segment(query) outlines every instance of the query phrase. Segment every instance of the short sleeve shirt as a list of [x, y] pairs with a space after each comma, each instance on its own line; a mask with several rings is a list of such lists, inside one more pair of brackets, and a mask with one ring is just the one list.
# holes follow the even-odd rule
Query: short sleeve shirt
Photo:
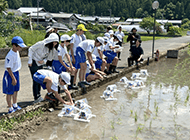
[[7, 55], [5, 59], [5, 65], [4, 66], [7, 71], [7, 68], [11, 68], [11, 71], [14, 72], [19, 71], [21, 68], [21, 61], [20, 56], [18, 51], [16, 52], [15, 52], [11, 49]]
[[125, 36], [123, 32], [121, 31], [122, 32], [118, 31], [117, 31], [116, 30], [115, 35], [120, 34], [123, 38]]
[[62, 86], [60, 86], [59, 81], [59, 74], [56, 73], [52, 71], [48, 70], [40, 69], [42, 70], [38, 70], [37, 72], [45, 76], [46, 77], [50, 77], [52, 80], [52, 84], [51, 89], [55, 91], [58, 91], [58, 85], [64, 89], [65, 91], [67, 88], [67, 86], [66, 85]]
[[66, 46], [63, 47], [59, 44], [58, 48], [55, 55], [54, 60], [59, 60], [58, 57], [58, 56], [62, 56], [62, 61], [63, 59], [66, 53], [67, 54], [68, 54]]
[[93, 40], [86, 40], [82, 41], [79, 45], [79, 47], [80, 47], [86, 52], [91, 52], [92, 53], [94, 49], [95, 46], [94, 45], [95, 41]]
[[93, 53], [95, 56], [100, 58], [100, 56], [98, 50], [102, 51], [101, 50], [101, 46], [97, 47], [95, 47]]
[[[82, 41], [82, 40], [81, 36], [76, 35], [78, 34], [74, 34], [70, 37], [72, 38], [70, 43], [73, 43], [73, 49], [75, 57], [76, 55], [76, 48], [78, 47], [79, 43], [83, 42]], [[71, 55], [71, 51], [69, 51], [70, 56]]]

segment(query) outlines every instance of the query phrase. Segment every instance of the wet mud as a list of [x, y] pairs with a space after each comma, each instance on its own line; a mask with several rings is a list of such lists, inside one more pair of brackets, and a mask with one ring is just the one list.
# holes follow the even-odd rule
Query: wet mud
[[[76, 101], [78, 99], [87, 98], [89, 104], [92, 108], [91, 110], [97, 117], [91, 119], [90, 123], [86, 123], [74, 121], [73, 118], [61, 117], [61, 118], [57, 116], [64, 105], [60, 105], [52, 112], [47, 112], [44, 115], [44, 121], [42, 120], [39, 126], [36, 122], [27, 124], [27, 122], [20, 126], [22, 129], [17, 133], [15, 129], [15, 135], [19, 134], [21, 138], [29, 140], [87, 140], [85, 139], [94, 140], [102, 139], [103, 140], [118, 139], [122, 140], [145, 139], [149, 140], [156, 139], [183, 139], [185, 140], [190, 138], [190, 129], [189, 96], [190, 92], [189, 89], [190, 85], [188, 73], [190, 73], [189, 64], [187, 67], [189, 55], [183, 50], [179, 52], [180, 59], [171, 59], [163, 58], [158, 62], [154, 62], [149, 65], [142, 68], [143, 69], [147, 69], [150, 75], [145, 83], [146, 87], [138, 90], [132, 90], [124, 88], [124, 85], [117, 83], [121, 77], [110, 82], [98, 88], [91, 90], [88, 94], [76, 97]], [[115, 101], [106, 101], [100, 98], [101, 95], [108, 85], [116, 83], [121, 93], [115, 93], [114, 96], [119, 100]], [[129, 79], [133, 73], [129, 73], [125, 76]], [[10, 139], [14, 137], [5, 133]], [[139, 72], [137, 69], [133, 72]], [[16, 138], [20, 138], [17, 135]], [[13, 135], [14, 133], [9, 134]]]

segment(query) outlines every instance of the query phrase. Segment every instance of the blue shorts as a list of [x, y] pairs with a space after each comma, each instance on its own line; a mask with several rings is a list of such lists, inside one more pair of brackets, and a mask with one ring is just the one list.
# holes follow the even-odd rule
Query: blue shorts
[[43, 82], [46, 76], [43, 75], [37, 72], [35, 72], [33, 76], [33, 80], [40, 84], [44, 90], [45, 88], [46, 90], [46, 83]]
[[113, 59], [118, 55], [112, 51], [104, 51], [103, 54], [107, 57], [107, 61], [108, 65], [110, 63], [112, 63]]
[[85, 78], [87, 81], [87, 77], [90, 75], [95, 75], [95, 73], [86, 73]]
[[86, 61], [85, 51], [80, 47], [77, 47], [76, 52], [76, 68], [79, 69], [80, 67], [80, 63], [85, 63]]
[[14, 87], [12, 84], [12, 79], [8, 72], [9, 71], [5, 71], [3, 78], [3, 93], [10, 95], [13, 95], [15, 91], [19, 91], [20, 87], [19, 74], [19, 72], [18, 71], [14, 72], [13, 73], [13, 74], [15, 77], [17, 81], [17, 83]]
[[[66, 68], [58, 61], [60, 60], [53, 60], [52, 64], [52, 68], [53, 72], [58, 73], [56, 74], [60, 74], [62, 72], [66, 72]], [[66, 64], [64, 60], [63, 63], [65, 63], [65, 64], [68, 68], [69, 66], [67, 63]]]
[[95, 66], [97, 69], [101, 69], [102, 61], [102, 59], [98, 57], [96, 57], [97, 60], [95, 62]]
[[[72, 64], [77, 70], [77, 67], [76, 62], [77, 58], [78, 57], [74, 56], [75, 60], [75, 64], [72, 63]], [[72, 55], [70, 55], [71, 63], [72, 61]], [[79, 67], [80, 69], [80, 65], [79, 63]]]

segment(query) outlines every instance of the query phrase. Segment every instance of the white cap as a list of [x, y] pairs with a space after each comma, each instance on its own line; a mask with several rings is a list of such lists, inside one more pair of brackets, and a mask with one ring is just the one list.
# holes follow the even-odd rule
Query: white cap
[[110, 39], [109, 38], [105, 36], [103, 37], [104, 41], [105, 42], [106, 42]]
[[62, 34], [60, 41], [72, 40], [70, 39], [72, 39], [69, 35], [65, 34], [63, 36]]
[[51, 33], [48, 38], [51, 38], [55, 40], [53, 41], [59, 42], [59, 36], [55, 33]]
[[53, 29], [51, 26], [47, 26], [46, 29], [46, 33], [47, 33]]
[[97, 37], [97, 39], [103, 46], [104, 42], [104, 39], [101, 37]]
[[116, 35], [116, 36], [121, 43], [122, 41], [122, 36], [119, 34]]
[[109, 33], [106, 33], [103, 35], [107, 37], [110, 38], [110, 34]]
[[97, 61], [96, 57], [93, 53], [92, 55], [92, 59], [93, 61]]
[[61, 77], [65, 82], [65, 83], [69, 85], [70, 83], [70, 78], [71, 80], [70, 74], [66, 72], [62, 72], [60, 75]]
[[120, 25], [118, 25], [118, 29], [121, 28], [123, 27]]
[[114, 31], [113, 30], [109, 30], [108, 34], [109, 33], [111, 35], [115, 34], [114, 33]]

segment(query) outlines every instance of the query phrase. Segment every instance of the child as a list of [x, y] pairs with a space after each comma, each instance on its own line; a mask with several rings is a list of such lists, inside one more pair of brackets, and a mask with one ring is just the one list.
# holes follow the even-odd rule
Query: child
[[[21, 108], [17, 103], [17, 95], [20, 88], [19, 75], [19, 71], [21, 68], [21, 61], [20, 57], [19, 52], [22, 48], [26, 47], [26, 46], [23, 41], [21, 37], [17, 36], [14, 36], [12, 40], [12, 44], [13, 48], [10, 50], [5, 59], [5, 71], [3, 79], [3, 93], [7, 94], [6, 98], [7, 102], [9, 108], [8, 113], [12, 113], [16, 111], [16, 110], [20, 110]], [[11, 102], [11, 96], [13, 100], [13, 105]]]
[[[93, 81], [97, 79], [103, 80], [103, 76], [101, 75], [107, 75], [105, 73], [96, 69], [95, 64], [93, 64], [94, 68], [95, 69], [92, 69], [90, 64], [89, 63], [87, 59], [86, 64], [87, 62], [86, 76], [86, 81], [88, 82]], [[95, 55], [93, 53], [92, 56], [93, 63], [97, 62], [95, 61], [97, 60]]]
[[92, 53], [94, 49], [94, 47], [98, 47], [102, 45], [103, 45], [104, 41], [105, 40], [101, 37], [96, 37], [98, 38], [94, 41], [95, 40], [85, 40], [81, 42], [78, 46], [76, 50], [76, 59], [77, 57], [76, 65], [78, 70], [80, 67], [79, 76], [79, 81], [81, 81], [77, 84], [81, 87], [83, 85], [89, 85], [91, 84], [86, 81], [85, 80], [86, 70], [87, 66], [86, 63], [86, 58], [85, 54], [86, 52], [89, 61], [92, 68], [93, 69], [94, 69], [93, 64], [92, 57]]
[[[33, 76], [34, 81], [35, 81], [41, 85], [43, 89], [47, 89], [48, 93], [46, 94], [45, 99], [52, 100], [52, 101], [56, 101], [57, 99], [63, 103], [63, 104], [72, 105], [73, 105], [73, 103], [69, 90], [68, 90], [66, 85], [70, 84], [70, 77], [69, 73], [65, 72], [63, 72], [60, 74], [58, 74], [49, 70], [47, 70], [41, 69], [43, 70], [38, 70]], [[59, 96], [58, 91], [58, 86], [62, 88], [64, 88], [63, 89], [67, 95], [70, 101], [71, 102], [66, 102]], [[54, 92], [55, 96], [53, 94]]]
[[[71, 38], [70, 36], [65, 34], [61, 36], [61, 45], [60, 43], [56, 52], [55, 50], [54, 59], [52, 65], [52, 70], [58, 74], [59, 74], [63, 71], [64, 72], [69, 71], [67, 72], [71, 72], [71, 85], [69, 85], [69, 89], [76, 89], [77, 91], [78, 87], [76, 86], [74, 86], [74, 77], [76, 69], [74, 68], [70, 59], [70, 57], [67, 51], [67, 47], [70, 43]], [[67, 59], [70, 65], [70, 67], [63, 59], [65, 55]]]
[[76, 79], [78, 71], [76, 64], [76, 49], [78, 46], [80, 42], [82, 42], [83, 39], [82, 39], [81, 35], [83, 35], [85, 30], [86, 32], [87, 30], [83, 24], [79, 24], [77, 27], [76, 33], [71, 36], [71, 39], [72, 37], [70, 44], [71, 42], [70, 46], [70, 50], [69, 52], [73, 66], [76, 68], [74, 79], [74, 86], [76, 83]]

